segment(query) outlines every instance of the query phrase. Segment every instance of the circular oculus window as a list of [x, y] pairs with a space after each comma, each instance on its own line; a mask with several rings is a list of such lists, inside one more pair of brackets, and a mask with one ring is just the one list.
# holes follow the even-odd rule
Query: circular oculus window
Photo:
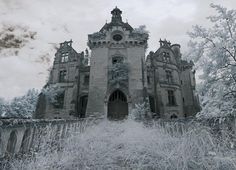
[[113, 36], [113, 40], [118, 41], [122, 40], [122, 36], [120, 34], [116, 34]]

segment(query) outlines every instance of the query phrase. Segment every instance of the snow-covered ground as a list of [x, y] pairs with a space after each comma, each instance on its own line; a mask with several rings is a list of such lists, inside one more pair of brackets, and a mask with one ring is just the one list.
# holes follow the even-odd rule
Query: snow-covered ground
[[[213, 170], [222, 169], [232, 170], [236, 168], [236, 151], [229, 146], [230, 141], [226, 133], [224, 138], [217, 138], [210, 134], [209, 129], [200, 126], [191, 128], [186, 133], [180, 134], [172, 135], [155, 123], [149, 126], [128, 119], [120, 122], [115, 122], [104, 120], [88, 127], [82, 133], [77, 127], [70, 130], [71, 136], [61, 141], [61, 150], [59, 151], [49, 143], [47, 138], [43, 138], [44, 142], [40, 150], [34, 153], [34, 157], [30, 157], [22, 160], [14, 160], [10, 161], [11, 169], [19, 169], [24, 170], [41, 169], [66, 169], [70, 170], [79, 169], [166, 169], [170, 170], [175, 169], [196, 169]], [[52, 130], [51, 134], [55, 134]]]

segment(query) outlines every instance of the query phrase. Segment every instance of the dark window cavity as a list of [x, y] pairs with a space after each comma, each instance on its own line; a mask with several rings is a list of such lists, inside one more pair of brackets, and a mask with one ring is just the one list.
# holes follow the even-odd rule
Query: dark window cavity
[[84, 85], [88, 85], [89, 83], [89, 75], [85, 75], [84, 78]]
[[66, 70], [61, 70], [59, 74], [59, 82], [65, 82], [66, 78]]
[[168, 101], [169, 103], [168, 104], [172, 106], [175, 105], [176, 105], [175, 97], [174, 92], [173, 90], [168, 90]]
[[163, 61], [166, 62], [168, 62], [169, 64], [170, 60], [170, 53], [168, 52], [164, 52], [162, 53], [163, 57]]

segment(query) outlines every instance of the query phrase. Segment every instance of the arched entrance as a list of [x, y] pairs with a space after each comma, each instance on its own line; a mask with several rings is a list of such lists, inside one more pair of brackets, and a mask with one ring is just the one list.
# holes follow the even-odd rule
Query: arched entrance
[[128, 114], [128, 106], [127, 99], [123, 92], [119, 91], [121, 90], [116, 90], [110, 95], [108, 105], [108, 118], [111, 119], [121, 119], [125, 118]]
[[11, 155], [14, 154], [15, 150], [16, 142], [17, 142], [17, 138], [16, 131], [15, 130], [11, 132], [10, 135], [9, 140], [8, 138], [7, 150], [7, 154]]

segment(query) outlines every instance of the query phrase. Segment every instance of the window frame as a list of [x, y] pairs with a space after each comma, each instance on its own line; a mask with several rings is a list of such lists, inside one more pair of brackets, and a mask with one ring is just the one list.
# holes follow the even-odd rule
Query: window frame
[[177, 106], [175, 94], [175, 91], [173, 90], [167, 90], [168, 101], [168, 105], [171, 106]]
[[165, 70], [166, 74], [166, 79], [167, 83], [173, 83], [173, 72], [170, 70]]
[[168, 52], [162, 52], [163, 60], [165, 62], [170, 63], [171, 61], [170, 53]]
[[61, 58], [60, 62], [63, 63], [69, 62], [69, 52], [64, 52], [62, 53], [61, 54]]
[[66, 82], [67, 70], [60, 70], [59, 73], [59, 82]]

